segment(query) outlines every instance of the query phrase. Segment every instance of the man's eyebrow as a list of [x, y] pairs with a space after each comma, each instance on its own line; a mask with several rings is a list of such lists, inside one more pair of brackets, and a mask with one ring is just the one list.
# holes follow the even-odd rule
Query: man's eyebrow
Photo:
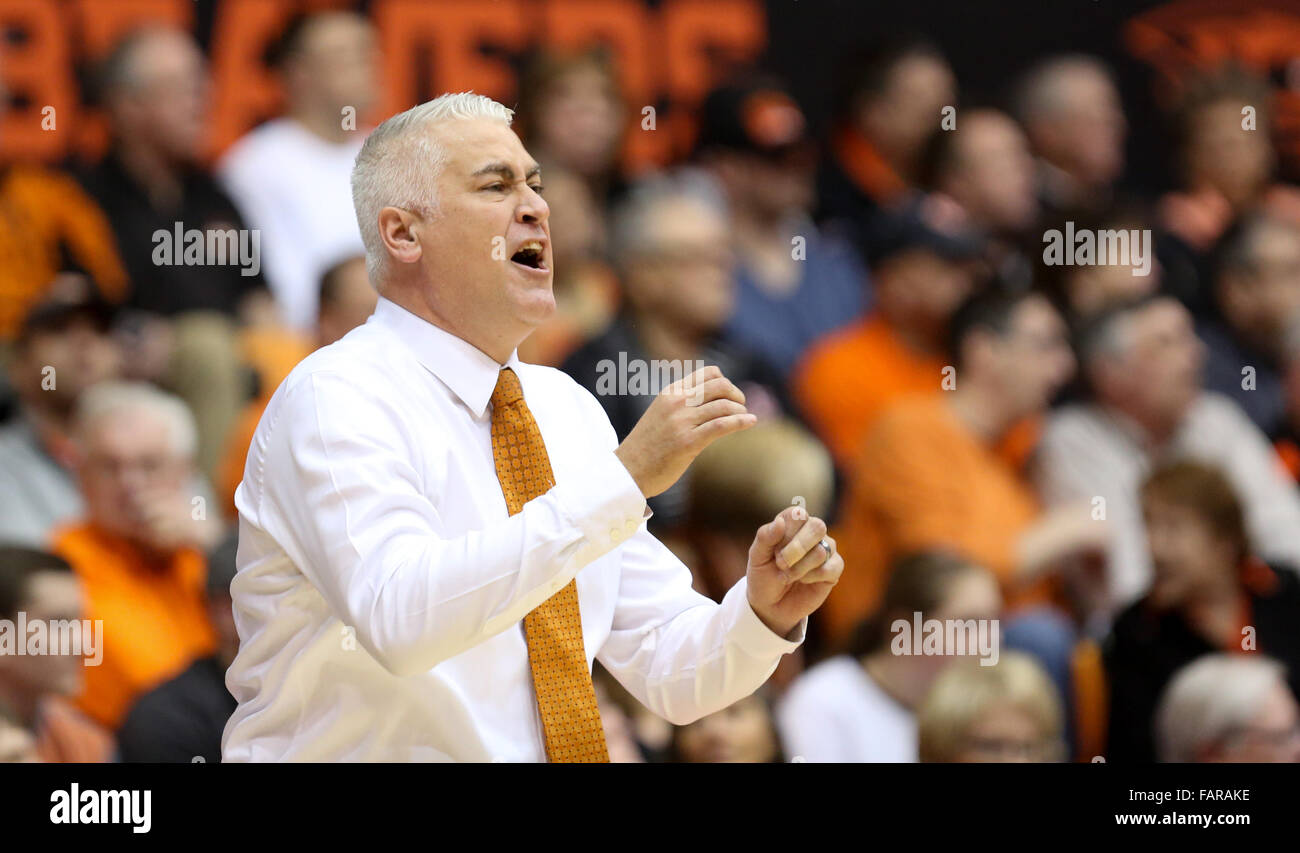
[[[504, 162], [494, 162], [486, 165], [474, 172], [470, 177], [480, 177], [485, 175], [494, 174], [499, 176], [504, 180], [514, 182], [515, 174], [513, 167], [509, 164]], [[533, 162], [525, 175], [525, 180], [540, 175], [540, 165]]]

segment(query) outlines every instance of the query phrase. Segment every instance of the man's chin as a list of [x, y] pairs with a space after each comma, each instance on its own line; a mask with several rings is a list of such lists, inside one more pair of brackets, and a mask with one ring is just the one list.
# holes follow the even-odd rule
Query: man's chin
[[516, 316], [524, 323], [534, 328], [543, 324], [553, 318], [557, 311], [557, 307], [553, 292], [548, 287], [544, 291], [540, 288], [520, 294], [516, 298]]

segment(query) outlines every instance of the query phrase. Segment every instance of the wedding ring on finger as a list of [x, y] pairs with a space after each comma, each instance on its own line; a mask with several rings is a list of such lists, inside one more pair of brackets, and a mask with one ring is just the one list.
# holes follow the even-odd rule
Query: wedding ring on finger
[[823, 538], [818, 544], [824, 549], [828, 560], [833, 554], [833, 550], [831, 545], [827, 539]]

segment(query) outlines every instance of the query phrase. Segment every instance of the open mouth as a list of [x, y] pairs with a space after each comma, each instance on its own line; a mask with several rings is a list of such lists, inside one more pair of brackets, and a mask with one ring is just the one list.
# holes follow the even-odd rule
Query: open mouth
[[531, 240], [522, 244], [518, 250], [511, 257], [511, 261], [519, 265], [540, 271], [546, 270], [544, 259], [544, 248], [541, 242], [536, 240]]

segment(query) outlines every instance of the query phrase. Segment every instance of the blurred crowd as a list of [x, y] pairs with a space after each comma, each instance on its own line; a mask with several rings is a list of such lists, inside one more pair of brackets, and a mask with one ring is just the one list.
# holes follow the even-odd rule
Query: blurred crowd
[[[895, 39], [843, 60], [832, 123], [815, 129], [782, 81], [757, 70], [736, 71], [701, 101], [690, 156], [652, 173], [626, 174], [619, 156], [628, 135], [643, 132], [640, 107], [624, 101], [614, 59], [601, 49], [533, 55], [518, 79], [515, 127], [541, 165], [554, 238], [556, 315], [520, 348], [523, 360], [559, 367], [594, 393], [623, 438], [668, 376], [637, 365], [716, 363], [742, 390], [759, 423], [706, 449], [679, 484], [652, 501], [651, 527], [693, 571], [698, 591], [717, 600], [744, 574], [755, 530], [792, 502], [828, 519], [848, 568], [800, 647], [751, 698], [681, 728], [651, 717], [598, 665], [595, 677], [612, 757], [620, 761], [1300, 761], [1300, 191], [1279, 178], [1267, 83], [1230, 64], [1203, 70], [1166, 108], [1177, 183], [1156, 198], [1133, 195], [1126, 180], [1124, 102], [1110, 68], [1090, 55], [1047, 56], [991, 102], [968, 105], [944, 53], [923, 39]], [[209, 163], [201, 152], [210, 81], [205, 55], [189, 32], [149, 27], [123, 36], [96, 71], [94, 94], [112, 138], [103, 160], [54, 168], [16, 161], [0, 166], [0, 619], [102, 621], [101, 660], [0, 651], [0, 761], [219, 761], [221, 731], [234, 706], [223, 676], [239, 645], [229, 599], [237, 546], [234, 498], [255, 426], [276, 387], [301, 358], [364, 323], [375, 305], [349, 187], [352, 164], [368, 129], [339, 119], [366, 114], [382, 81], [376, 35], [365, 16], [333, 11], [294, 19], [272, 52], [285, 107]], [[919, 655], [898, 641], [898, 623], [918, 619], [996, 626], [997, 662], [942, 647]], [[258, 233], [254, 263], [242, 263], [233, 237]]]

